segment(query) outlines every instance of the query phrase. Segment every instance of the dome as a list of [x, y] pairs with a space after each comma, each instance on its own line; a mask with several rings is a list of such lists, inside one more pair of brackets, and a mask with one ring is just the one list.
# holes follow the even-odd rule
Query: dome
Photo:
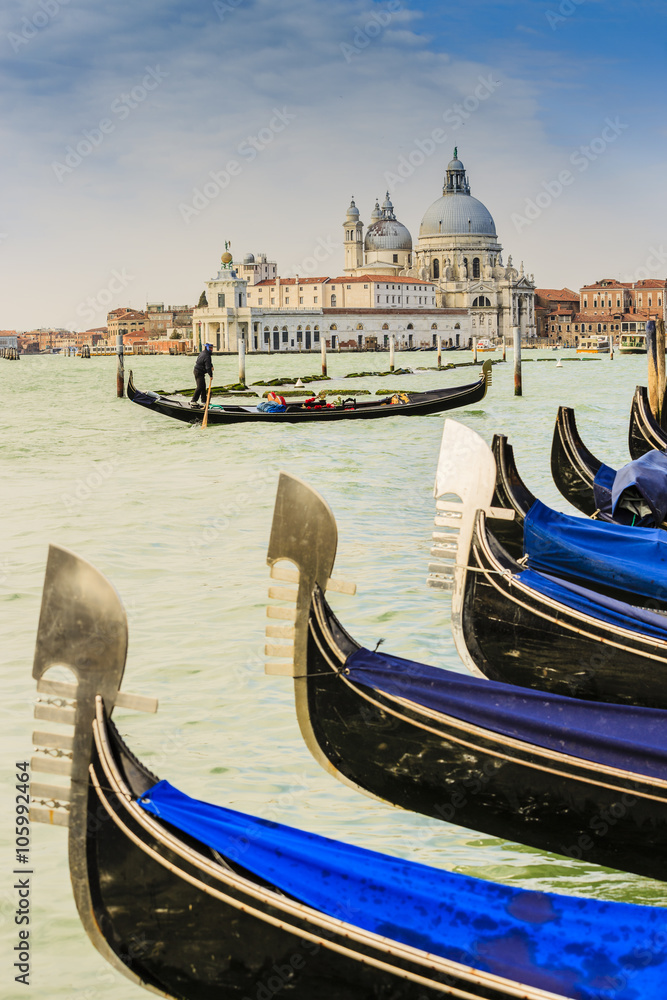
[[350, 204], [347, 210], [347, 215], [348, 219], [352, 217], [358, 218], [360, 214], [358, 208], [357, 208], [353, 197]]
[[482, 203], [470, 195], [461, 193], [445, 194], [435, 201], [427, 210], [423, 217], [420, 229], [420, 237], [436, 235], [482, 235], [497, 238], [495, 223], [490, 213]]
[[382, 212], [379, 205], [379, 201], [376, 197], [376, 202], [374, 208], [371, 213], [370, 220], [371, 218], [371, 225], [376, 221], [382, 217]]
[[246, 264], [250, 264], [255, 263], [255, 258], [253, 253], [246, 253], [243, 259], [243, 263]]
[[395, 219], [381, 218], [368, 228], [363, 246], [366, 251], [392, 250], [412, 250], [412, 238], [407, 228]]
[[455, 158], [450, 161], [448, 165], [447, 170], [451, 170], [464, 171], [465, 169], [463, 163], [457, 158]]

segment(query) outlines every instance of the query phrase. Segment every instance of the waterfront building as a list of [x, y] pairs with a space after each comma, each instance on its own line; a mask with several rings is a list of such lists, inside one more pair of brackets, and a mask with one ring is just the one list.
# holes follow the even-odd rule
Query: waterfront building
[[145, 329], [147, 316], [145, 312], [140, 311], [127, 307], [123, 307], [110, 311], [107, 315], [107, 338], [114, 343], [119, 332], [130, 333]]
[[[622, 334], [643, 333], [647, 320], [667, 319], [667, 279], [645, 279], [634, 282], [622, 282], [615, 279], [607, 278], [581, 287], [577, 302], [552, 299], [558, 304], [552, 309], [544, 313], [544, 330], [546, 335], [555, 342], [570, 342], [576, 344], [580, 337], [591, 335], [610, 335], [617, 339]], [[543, 294], [555, 290], [538, 290]]]

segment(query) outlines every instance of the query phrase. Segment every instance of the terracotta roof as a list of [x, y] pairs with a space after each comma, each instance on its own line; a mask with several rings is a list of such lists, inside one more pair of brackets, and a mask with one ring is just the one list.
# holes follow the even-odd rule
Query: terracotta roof
[[634, 288], [665, 288], [667, 285], [667, 279], [643, 279], [636, 282], [635, 281]]
[[552, 300], [574, 300], [578, 301], [579, 297], [579, 293], [567, 288], [559, 289], [546, 289], [535, 288], [535, 296]]
[[632, 282], [622, 282], [618, 280], [610, 278], [604, 278], [591, 284], [582, 286], [580, 290], [589, 289], [595, 289], [613, 287], [632, 288]]

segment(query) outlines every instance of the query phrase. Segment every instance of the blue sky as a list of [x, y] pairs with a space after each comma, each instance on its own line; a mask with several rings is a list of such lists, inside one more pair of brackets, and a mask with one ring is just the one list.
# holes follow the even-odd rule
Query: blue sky
[[0, 186], [0, 329], [25, 329], [50, 325], [81, 329], [105, 323], [106, 309], [154, 301], [193, 303], [215, 270], [226, 239], [236, 255], [259, 250], [278, 261], [280, 274], [340, 274], [342, 225], [352, 193], [366, 222], [374, 202], [389, 186], [398, 217], [417, 239], [422, 214], [441, 193], [443, 172], [456, 144], [468, 170], [472, 191], [493, 214], [506, 255], [522, 261], [541, 287], [576, 287], [600, 277], [667, 276], [667, 213], [664, 191], [667, 127], [664, 110], [666, 43], [664, 6], [652, 0], [542, 0], [451, 5], [399, 0], [221, 0], [187, 3], [176, 0], [123, 0], [104, 6], [78, 0], [10, 0], [0, 12], [2, 180]]

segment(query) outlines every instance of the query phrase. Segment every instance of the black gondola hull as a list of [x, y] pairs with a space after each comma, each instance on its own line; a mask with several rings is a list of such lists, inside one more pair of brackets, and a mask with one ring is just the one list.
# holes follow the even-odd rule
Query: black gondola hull
[[646, 387], [637, 386], [633, 398], [630, 417], [628, 442], [630, 455], [633, 461], [652, 450], [667, 451], [667, 434], [656, 420], [651, 410]]
[[594, 479], [602, 464], [583, 444], [576, 425], [574, 410], [568, 407], [559, 407], [552, 443], [551, 460], [552, 477], [559, 491], [574, 507], [589, 517], [596, 513], [596, 506], [594, 494]]
[[343, 631], [323, 599], [316, 595], [310, 621], [307, 674], [309, 723], [321, 753], [343, 778], [392, 804], [477, 831], [590, 862], [662, 879], [667, 877], [667, 788], [657, 790], [658, 801], [645, 797], [647, 791], [657, 794], [650, 781], [609, 775], [594, 764], [548, 753], [534, 747], [435, 713], [429, 713], [347, 679], [331, 667], [341, 647], [348, 656], [357, 645]]

